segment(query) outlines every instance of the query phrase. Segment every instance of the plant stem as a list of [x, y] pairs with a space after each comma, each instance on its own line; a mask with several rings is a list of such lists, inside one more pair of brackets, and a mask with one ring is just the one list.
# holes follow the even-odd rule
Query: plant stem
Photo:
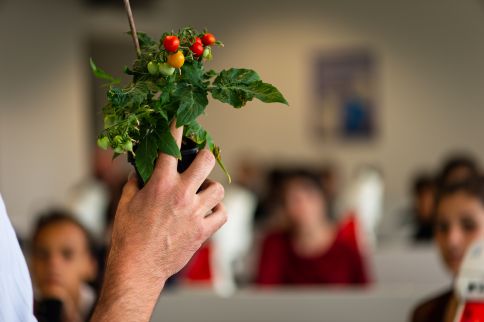
[[138, 58], [141, 54], [141, 50], [139, 45], [139, 41], [137, 35], [136, 28], [129, 0], [124, 0], [125, 8], [127, 13], [131, 31], [132, 36], [134, 44], [137, 54]]

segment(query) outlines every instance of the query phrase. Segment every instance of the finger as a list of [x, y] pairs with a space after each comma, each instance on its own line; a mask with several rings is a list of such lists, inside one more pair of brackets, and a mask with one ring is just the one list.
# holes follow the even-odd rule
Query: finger
[[228, 218], [228, 215], [223, 204], [221, 203], [220, 203], [213, 209], [213, 213], [210, 215], [204, 218], [205, 232], [206, 232], [205, 239], [206, 239], [210, 238], [213, 234], [225, 224]]
[[198, 194], [201, 206], [200, 212], [205, 215], [214, 209], [215, 207], [221, 203], [224, 197], [224, 188], [219, 182], [208, 180], [204, 184], [204, 190], [200, 191]]
[[186, 181], [188, 189], [189, 189], [194, 193], [199, 189], [211, 172], [215, 165], [215, 158], [211, 152], [206, 149], [202, 149], [204, 150], [199, 151], [196, 157], [192, 163], [189, 167], [181, 176]]
[[[176, 171], [177, 164], [178, 160], [173, 156], [161, 152], [158, 157], [155, 168], [155, 171], [159, 169], [162, 170], [168, 169], [171, 171]], [[175, 141], [180, 149], [183, 135], [183, 126], [176, 128], [176, 119], [174, 119], [170, 125], [170, 132]]]
[[136, 194], [139, 190], [138, 185], [138, 179], [136, 174], [134, 171], [130, 173], [127, 183], [124, 185], [121, 197], [120, 198], [119, 204], [125, 204], [129, 202]]

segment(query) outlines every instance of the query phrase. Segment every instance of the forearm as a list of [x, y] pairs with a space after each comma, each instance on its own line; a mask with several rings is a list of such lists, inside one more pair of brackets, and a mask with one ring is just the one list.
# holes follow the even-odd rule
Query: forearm
[[146, 267], [129, 256], [119, 256], [116, 254], [110, 254], [108, 261], [103, 285], [100, 297], [93, 315], [91, 322], [131, 321], [142, 322], [148, 322], [150, 319], [158, 298], [166, 280], [159, 272], [147, 271], [142, 267]]

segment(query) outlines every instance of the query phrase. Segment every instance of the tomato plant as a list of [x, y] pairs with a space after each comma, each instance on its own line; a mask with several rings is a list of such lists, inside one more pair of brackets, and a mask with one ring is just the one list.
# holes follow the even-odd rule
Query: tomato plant
[[142, 32], [137, 34], [140, 47], [138, 56], [131, 67], [125, 69], [125, 73], [132, 76], [132, 81], [124, 87], [116, 85], [120, 81], [97, 67], [91, 59], [90, 64], [94, 75], [108, 83], [107, 98], [108, 102], [103, 109], [104, 119], [104, 129], [96, 141], [101, 148], [112, 148], [116, 155], [128, 152], [143, 182], [147, 181], [151, 175], [157, 157], [160, 151], [181, 159], [181, 153], [170, 131], [170, 124], [175, 121], [177, 127], [184, 126], [184, 140], [191, 140], [199, 148], [208, 147], [225, 173], [228, 174], [221, 160], [221, 151], [210, 135], [197, 121], [198, 117], [203, 114], [208, 105], [208, 94], [214, 99], [230, 105], [238, 109], [254, 99], [267, 103], [276, 102], [288, 104], [277, 88], [270, 84], [263, 82], [255, 71], [242, 68], [232, 68], [220, 71], [206, 70], [204, 64], [212, 58], [212, 52], [215, 46], [222, 46], [221, 42], [216, 40], [213, 34], [206, 32], [201, 33], [187, 26], [176, 33], [163, 33], [158, 42]]

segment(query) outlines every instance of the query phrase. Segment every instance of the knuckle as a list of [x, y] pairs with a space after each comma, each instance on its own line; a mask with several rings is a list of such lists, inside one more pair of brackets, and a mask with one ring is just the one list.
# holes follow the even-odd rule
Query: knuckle
[[213, 185], [213, 193], [214, 197], [218, 200], [222, 200], [223, 199], [225, 194], [225, 190], [223, 186], [223, 185], [218, 182], [214, 182]]
[[204, 164], [210, 165], [212, 168], [215, 164], [215, 158], [211, 152], [207, 150], [202, 150], [199, 152], [199, 156]]
[[229, 217], [228, 216], [227, 210], [226, 212], [225, 209], [222, 213], [221, 218], [222, 216], [222, 221], [221, 219], [222, 225], [226, 223], [227, 222]]

